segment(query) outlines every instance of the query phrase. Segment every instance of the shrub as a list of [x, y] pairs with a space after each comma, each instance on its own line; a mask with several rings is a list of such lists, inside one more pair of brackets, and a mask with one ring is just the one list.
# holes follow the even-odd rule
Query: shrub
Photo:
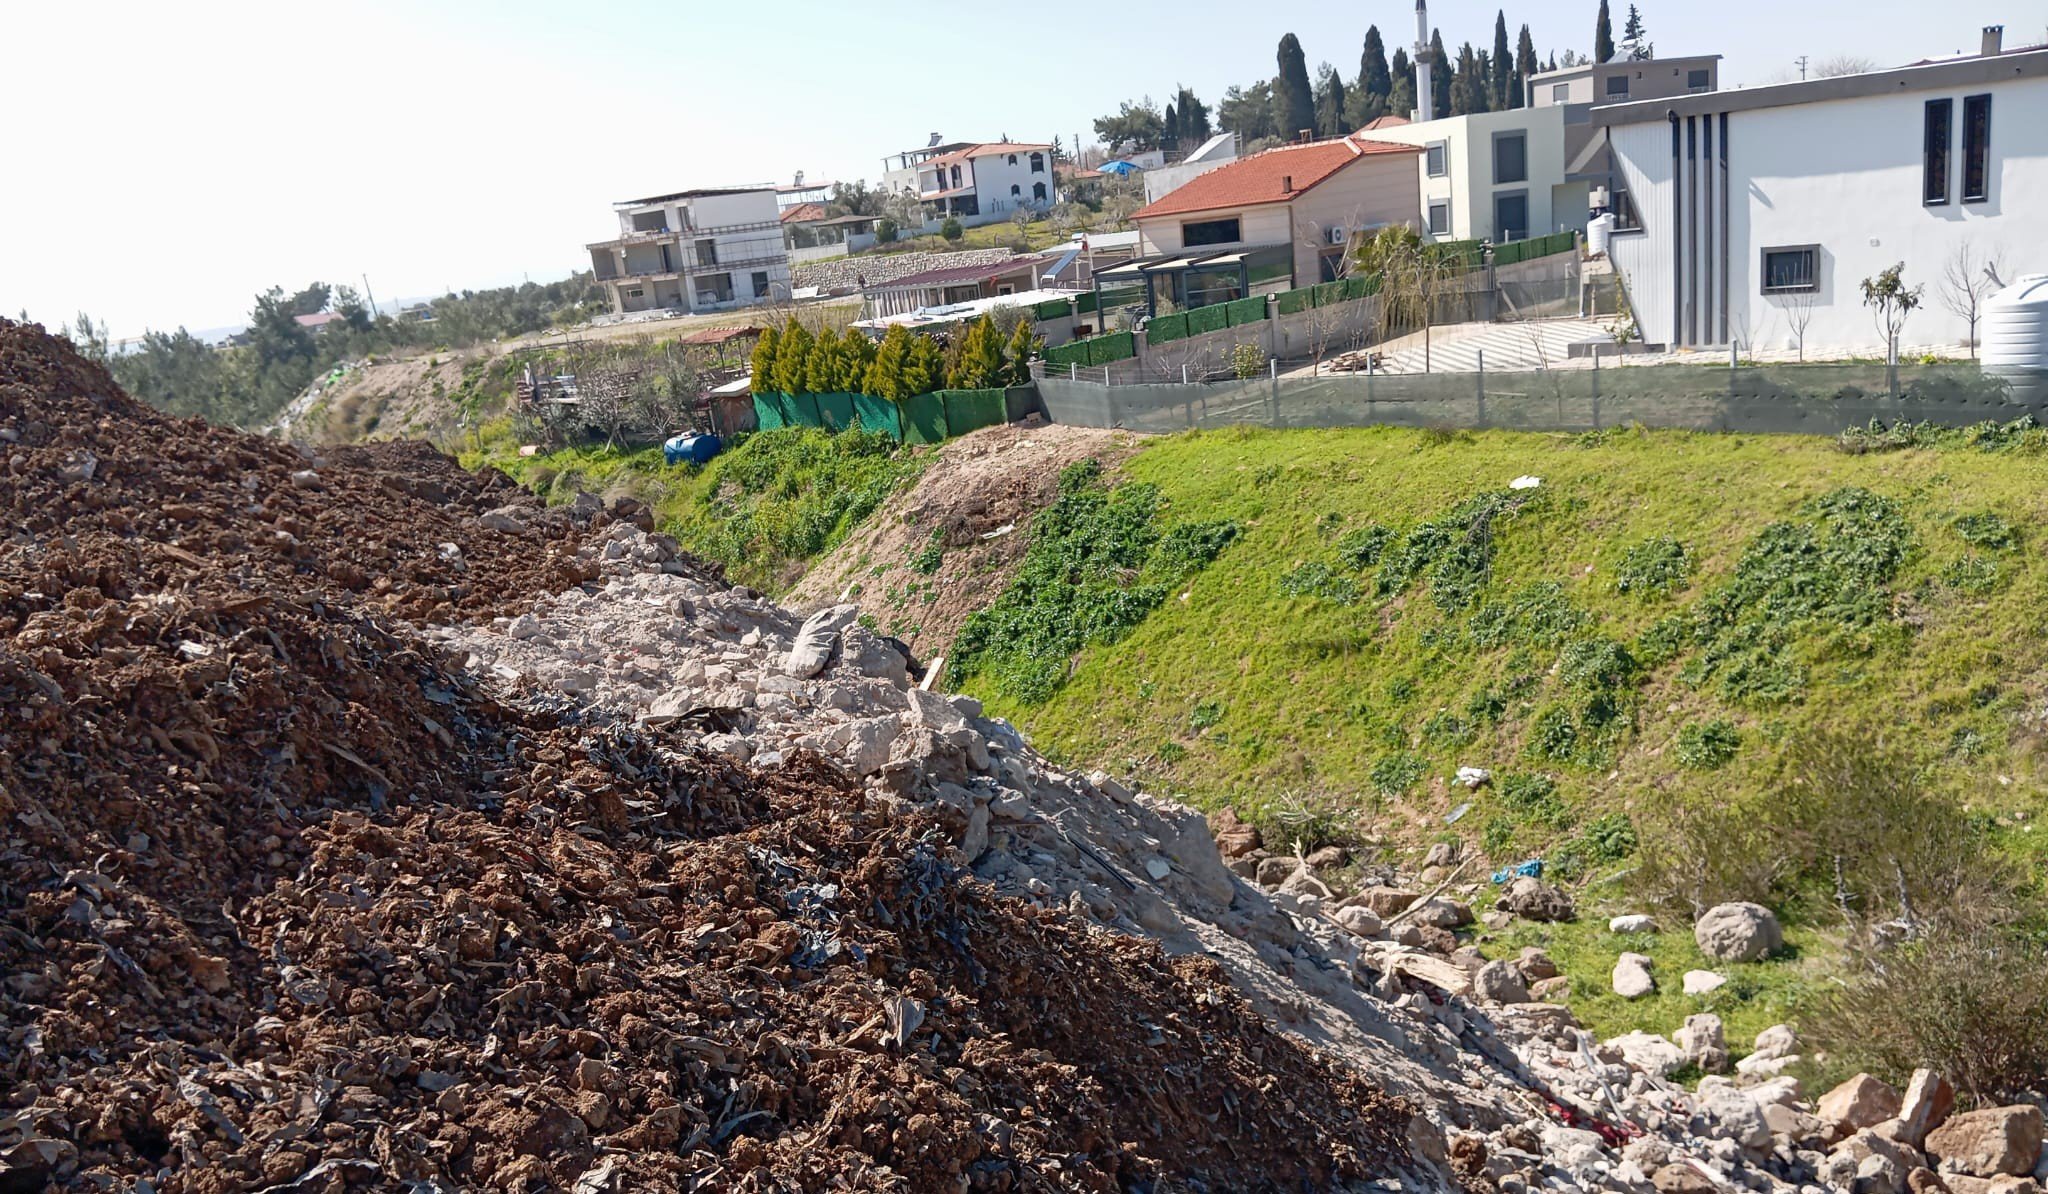
[[1377, 523], [1348, 532], [1337, 540], [1335, 550], [1341, 563], [1352, 571], [1361, 571], [1378, 563], [1382, 553], [1395, 534], [1391, 530]]
[[949, 242], [958, 242], [964, 237], [964, 227], [957, 218], [949, 216], [942, 224], [940, 230], [941, 237]]
[[1242, 343], [1233, 347], [1231, 354], [1231, 367], [1236, 378], [1240, 380], [1249, 380], [1264, 374], [1267, 370], [1266, 359], [1263, 350], [1255, 343]]
[[1740, 746], [1740, 734], [1727, 720], [1716, 719], [1705, 723], [1688, 724], [1679, 731], [1676, 742], [1676, 757], [1681, 766], [1693, 771], [1711, 771], [1720, 768], [1734, 757]]
[[1524, 821], [1540, 824], [1553, 829], [1567, 829], [1573, 821], [1572, 813], [1559, 793], [1554, 778], [1543, 773], [1512, 773], [1502, 777], [1497, 788], [1499, 799], [1503, 806]]
[[1291, 793], [1283, 796], [1265, 817], [1256, 819], [1270, 849], [1295, 848], [1305, 855], [1327, 845], [1353, 845], [1358, 839], [1353, 813], [1347, 802], [1324, 793]]
[[1987, 593], [1996, 587], [2000, 574], [2000, 568], [1996, 561], [1972, 554], [1957, 560], [1944, 567], [1941, 573], [1941, 579], [1943, 583], [1959, 592], [1979, 595]]
[[921, 574], [930, 575], [935, 574], [942, 564], [944, 553], [944, 528], [934, 528], [923, 547], [915, 554], [909, 563], [910, 569]]
[[1285, 596], [1314, 598], [1345, 606], [1356, 604], [1361, 595], [1358, 583], [1352, 578], [1337, 575], [1328, 565], [1317, 560], [1299, 566], [1282, 575], [1278, 583], [1279, 591]]
[[1221, 723], [1224, 709], [1221, 703], [1212, 701], [1196, 704], [1190, 719], [1191, 728], [1198, 732]]
[[1395, 799], [1406, 793], [1426, 773], [1426, 763], [1419, 756], [1403, 752], [1382, 756], [1371, 768], [1369, 778], [1377, 794], [1386, 799]]
[[1692, 568], [1692, 561], [1685, 545], [1671, 536], [1661, 536], [1628, 548], [1616, 571], [1615, 590], [1645, 600], [1668, 595], [1684, 587]]
[[1503, 490], [1486, 492], [1464, 502], [1443, 517], [1416, 526], [1396, 543], [1390, 540], [1382, 554], [1375, 590], [1384, 598], [1400, 595], [1418, 578], [1426, 575], [1432, 601], [1445, 612], [1459, 612], [1473, 605], [1490, 576], [1496, 522], [1512, 517], [1536, 500], [1536, 491]]
[[1979, 512], [1960, 516], [1954, 520], [1953, 527], [1964, 540], [1974, 546], [1991, 551], [2008, 551], [2017, 545], [2017, 536], [2011, 524], [2001, 516], [1990, 512]]

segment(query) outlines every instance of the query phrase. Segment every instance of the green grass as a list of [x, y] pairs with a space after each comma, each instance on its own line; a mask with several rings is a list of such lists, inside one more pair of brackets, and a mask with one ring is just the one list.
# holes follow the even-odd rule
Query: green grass
[[704, 466], [665, 464], [659, 447], [624, 450], [595, 447], [569, 448], [534, 457], [520, 457], [503, 429], [485, 439], [486, 447], [463, 455], [465, 466], [493, 465], [552, 502], [570, 501], [578, 491], [638, 498], [653, 507], [659, 529], [674, 535], [687, 550], [725, 565], [730, 580], [774, 593], [793, 585], [811, 562], [832, 548], [894, 492], [913, 481], [929, 458], [931, 449], [901, 448], [886, 436], [852, 431], [835, 435], [815, 428], [787, 428], [738, 436], [733, 447]]
[[[2029, 829], [2043, 809], [2041, 744], [2048, 729], [2048, 572], [2029, 531], [2048, 522], [2048, 488], [2041, 485], [2044, 434], [1930, 437], [1924, 430], [1842, 452], [1833, 439], [1621, 431], [1589, 436], [1384, 429], [1195, 432], [1151, 441], [1120, 467], [1124, 483], [1152, 485], [1176, 521], [1235, 524], [1237, 537], [1117, 640], [1075, 646], [1058, 687], [1024, 695], [978, 679], [968, 687], [1052, 754], [1120, 769], [1199, 804], [1271, 819], [1292, 800], [1336, 801], [1360, 827], [1413, 847], [1455, 834], [1502, 864], [1542, 855], [1579, 880], [1635, 869], [1627, 842], [1673, 808], [1770, 809], [1789, 783], [1787, 750], [1818, 732], [1866, 736], [1908, 759], [1927, 788], [1993, 824], [1992, 847], [2021, 861], [2039, 884], [2048, 838]], [[1789, 879], [1779, 906], [1801, 958], [1744, 969], [1731, 1040], [1787, 1016], [1837, 953], [1823, 879], [1809, 872]], [[1669, 991], [1646, 1006], [1606, 1006], [1614, 943], [1583, 927], [1549, 930], [1594, 1024], [1672, 1029], [1683, 1019], [1678, 976], [1697, 961], [1683, 931], [1650, 943]], [[1460, 764], [1492, 768], [1497, 784], [1472, 794], [1447, 783]], [[1543, 478], [1538, 490], [1506, 489], [1522, 473]], [[1196, 708], [1220, 710], [1212, 725], [1192, 727]], [[1448, 830], [1443, 817], [1468, 800], [1473, 808]]]

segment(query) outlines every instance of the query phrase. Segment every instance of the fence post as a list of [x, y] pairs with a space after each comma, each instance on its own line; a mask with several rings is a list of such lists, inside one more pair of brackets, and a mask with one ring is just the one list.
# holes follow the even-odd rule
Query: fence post
[[1078, 377], [1078, 362], [1070, 362], [1070, 381], [1077, 381]]
[[1188, 364], [1184, 361], [1181, 367], [1182, 379], [1182, 384], [1185, 385], [1189, 384], [1189, 377]]
[[1599, 361], [1598, 342], [1592, 344], [1592, 419], [1595, 431], [1602, 430], [1600, 414]]
[[1478, 426], [1483, 429], [1486, 425], [1484, 352], [1481, 348], [1477, 353], [1477, 380]]

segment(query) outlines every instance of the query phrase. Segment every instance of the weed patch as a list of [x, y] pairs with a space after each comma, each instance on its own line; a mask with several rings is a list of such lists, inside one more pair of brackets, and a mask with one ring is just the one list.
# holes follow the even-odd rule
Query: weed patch
[[1665, 535], [1632, 546], [1624, 554], [1615, 576], [1615, 591], [1648, 600], [1664, 597], [1684, 587], [1692, 571], [1692, 561], [1687, 547], [1673, 536]]
[[1676, 758], [1681, 766], [1694, 771], [1711, 771], [1719, 769], [1733, 759], [1740, 747], [1740, 735], [1734, 726], [1726, 720], [1717, 719], [1709, 722], [1689, 724], [1679, 730], [1676, 742]]

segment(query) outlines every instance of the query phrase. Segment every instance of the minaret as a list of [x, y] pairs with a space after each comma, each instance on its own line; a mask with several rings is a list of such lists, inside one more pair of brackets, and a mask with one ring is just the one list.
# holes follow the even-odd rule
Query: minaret
[[1416, 0], [1416, 42], [1413, 56], [1416, 79], [1416, 108], [1412, 115], [1412, 121], [1421, 122], [1430, 119], [1433, 114], [1432, 69], [1426, 0]]

